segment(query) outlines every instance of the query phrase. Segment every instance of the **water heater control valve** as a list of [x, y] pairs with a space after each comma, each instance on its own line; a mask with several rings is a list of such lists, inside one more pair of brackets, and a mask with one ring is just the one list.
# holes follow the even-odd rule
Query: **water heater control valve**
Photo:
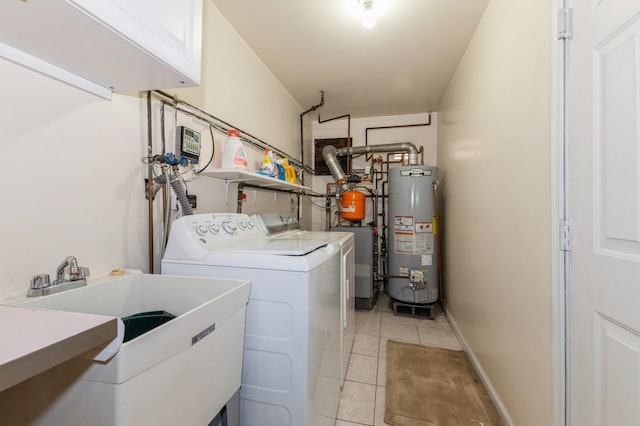
[[416, 269], [412, 269], [409, 275], [409, 281], [413, 284], [423, 284], [428, 285], [428, 283], [425, 284], [424, 276], [424, 272]]

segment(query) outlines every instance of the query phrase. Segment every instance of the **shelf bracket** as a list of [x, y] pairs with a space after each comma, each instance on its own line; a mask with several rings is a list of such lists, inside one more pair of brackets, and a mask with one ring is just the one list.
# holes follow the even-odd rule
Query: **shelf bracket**
[[225, 184], [225, 205], [228, 206], [228, 201], [230, 184], [235, 183], [242, 182], [242, 180], [234, 180], [226, 179], [224, 180]]
[[227, 180], [225, 180], [225, 205], [228, 206], [229, 188], [231, 182]]

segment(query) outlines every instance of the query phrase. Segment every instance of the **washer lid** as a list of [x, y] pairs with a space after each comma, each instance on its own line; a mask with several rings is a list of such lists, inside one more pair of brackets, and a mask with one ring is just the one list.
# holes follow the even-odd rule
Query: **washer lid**
[[242, 246], [236, 246], [230, 250], [237, 253], [265, 254], [276, 255], [303, 256], [327, 245], [327, 241], [321, 240], [312, 240], [290, 239], [279, 238], [277, 239], [267, 239], [259, 240], [250, 245]]

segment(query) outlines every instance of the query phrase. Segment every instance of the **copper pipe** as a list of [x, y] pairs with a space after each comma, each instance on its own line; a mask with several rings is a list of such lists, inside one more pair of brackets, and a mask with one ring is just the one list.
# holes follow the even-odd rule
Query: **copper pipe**
[[[326, 192], [327, 200], [329, 200], [330, 189], [333, 187], [337, 188], [336, 189], [336, 193], [337, 193], [337, 189], [339, 185], [337, 182], [328, 182], [326, 185]], [[331, 228], [331, 210], [327, 208], [326, 213], [326, 226], [325, 230]]]

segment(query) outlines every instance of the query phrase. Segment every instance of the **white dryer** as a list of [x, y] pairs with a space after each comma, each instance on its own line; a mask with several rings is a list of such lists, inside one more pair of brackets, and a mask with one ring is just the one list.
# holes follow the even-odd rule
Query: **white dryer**
[[252, 216], [255, 226], [263, 231], [269, 238], [284, 239], [317, 240], [323, 240], [335, 245], [341, 254], [341, 269], [340, 350], [341, 354], [340, 361], [340, 383], [343, 387], [355, 336], [355, 238], [352, 232], [329, 232], [301, 230], [299, 222], [296, 217], [288, 213], [269, 212], [271, 213], [263, 213]]
[[280, 426], [316, 425], [333, 424], [337, 413], [340, 388], [340, 281], [340, 251], [325, 240], [270, 239], [254, 226], [250, 218], [244, 214], [223, 213], [184, 216], [173, 223], [162, 264], [162, 274], [249, 279], [252, 283], [247, 311], [240, 396], [240, 421], [241, 425]]

